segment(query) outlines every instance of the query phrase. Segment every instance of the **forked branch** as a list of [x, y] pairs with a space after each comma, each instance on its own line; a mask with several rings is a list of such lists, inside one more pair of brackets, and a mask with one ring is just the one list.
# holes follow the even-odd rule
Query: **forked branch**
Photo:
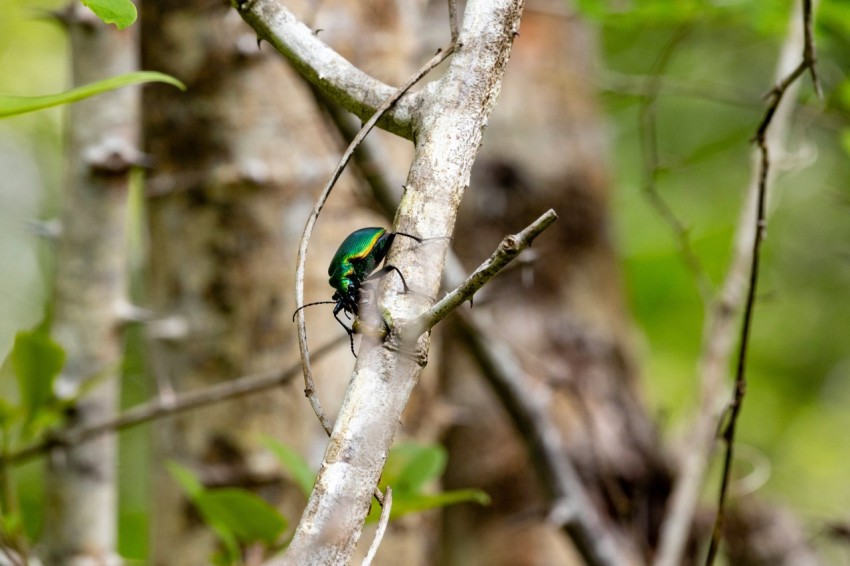
[[[356, 67], [319, 39], [315, 33], [299, 20], [278, 0], [232, 0], [244, 20], [256, 31], [259, 39], [266, 40], [292, 64], [299, 73], [342, 106], [364, 120], [374, 115], [385, 101], [397, 93], [396, 89], [372, 77]], [[421, 94], [411, 94], [396, 103], [391, 111], [382, 113], [379, 123], [380, 127], [408, 139], [413, 137], [414, 116]]]

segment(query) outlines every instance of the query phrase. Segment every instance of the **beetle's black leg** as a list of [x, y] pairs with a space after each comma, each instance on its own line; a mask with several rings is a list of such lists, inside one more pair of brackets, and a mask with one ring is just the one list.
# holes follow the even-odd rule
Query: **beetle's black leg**
[[404, 292], [406, 294], [410, 292], [410, 289], [406, 282], [406, 281], [400, 270], [396, 267], [392, 265], [385, 265], [385, 266], [369, 275], [364, 281], [368, 281], [381, 278], [393, 271], [397, 272], [403, 284]]
[[407, 237], [412, 239], [420, 243], [423, 242], [423, 238], [418, 237], [410, 234], [399, 232], [394, 232], [393, 235], [399, 235]]
[[453, 237], [442, 236], [438, 237], [422, 238], [409, 234], [400, 232], [394, 232], [393, 235], [399, 235], [407, 237], [412, 239], [420, 243], [428, 241], [441, 240], [451, 240]]
[[338, 312], [334, 312], [334, 317], [345, 330], [348, 335], [350, 341], [350, 345], [351, 351], [355, 358], [357, 358], [354, 348], [353, 341], [353, 337], [354, 333], [353, 329], [348, 327], [342, 320], [338, 318]]

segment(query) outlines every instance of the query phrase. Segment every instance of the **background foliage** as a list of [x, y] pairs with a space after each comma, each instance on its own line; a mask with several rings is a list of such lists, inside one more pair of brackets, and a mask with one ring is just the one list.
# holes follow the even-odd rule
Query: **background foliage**
[[[658, 54], [674, 41], [674, 51], [661, 81], [656, 106], [660, 165], [657, 188], [689, 231], [689, 237], [710, 280], [717, 286], [725, 272], [740, 201], [749, 177], [749, 141], [763, 110], [761, 95], [768, 89], [791, 9], [788, 0], [679, 1], [578, 0], [578, 8], [599, 32], [600, 58], [594, 73], [610, 128], [615, 227], [642, 352], [647, 399], [672, 438], [695, 406], [697, 387], [695, 367], [700, 345], [704, 307], [694, 277], [682, 260], [677, 241], [644, 195], [646, 177], [639, 112]], [[850, 412], [850, 300], [850, 183], [850, 5], [841, 0], [823, 0], [819, 5], [816, 33], [825, 98], [818, 101], [806, 80], [789, 137], [787, 159], [777, 167], [777, 183], [769, 205], [769, 229], [754, 328], [748, 396], [740, 425], [741, 455], [741, 473], [769, 471], [759, 488], [798, 510], [816, 534], [824, 520], [845, 518], [850, 496], [845, 464], [850, 460]], [[0, 121], [0, 358], [6, 357], [20, 329], [32, 327], [42, 318], [51, 278], [51, 246], [37, 235], [55, 215], [62, 176], [63, 109], [53, 109]], [[43, 15], [61, 2], [0, 0], [0, 93], [15, 95], [49, 94], [67, 89], [67, 47], [62, 29]], [[124, 487], [122, 549], [129, 557], [143, 557], [144, 533], [145, 505], [140, 489], [146, 454], [143, 443], [122, 449], [122, 471], [133, 483]], [[40, 528], [37, 464], [18, 469], [20, 497], [31, 536]], [[130, 349], [125, 369], [125, 402], [135, 402], [146, 395], [139, 352]], [[9, 400], [15, 379], [7, 364], [0, 376], [0, 392]]]

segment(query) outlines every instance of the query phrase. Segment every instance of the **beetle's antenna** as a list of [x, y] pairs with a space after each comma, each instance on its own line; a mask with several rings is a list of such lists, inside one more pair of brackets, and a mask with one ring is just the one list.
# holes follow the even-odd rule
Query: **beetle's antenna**
[[303, 305], [299, 307], [293, 312], [292, 319], [293, 323], [295, 320], [295, 315], [301, 310], [307, 307], [316, 305], [325, 304], [336, 304], [336, 301], [316, 301], [318, 302], [313, 302]]

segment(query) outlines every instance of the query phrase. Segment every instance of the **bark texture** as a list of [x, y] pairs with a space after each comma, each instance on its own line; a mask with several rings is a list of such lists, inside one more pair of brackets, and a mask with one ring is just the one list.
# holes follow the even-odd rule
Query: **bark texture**
[[[195, 389], [242, 375], [287, 366], [297, 360], [297, 344], [292, 323], [294, 266], [298, 238], [315, 197], [338, 159], [340, 142], [323, 117], [308, 86], [264, 43], [259, 51], [255, 34], [226, 3], [190, 2], [178, 5], [164, 0], [144, 4], [144, 66], [167, 72], [187, 83], [187, 94], [151, 87], [145, 99], [145, 142], [157, 164], [147, 185], [150, 216], [151, 257], [150, 302], [158, 314], [183, 318], [187, 331], [183, 336], [160, 337], [153, 347], [160, 394]], [[158, 429], [152, 549], [154, 564], [207, 565], [217, 543], [162, 466], [170, 458], [193, 469], [207, 486], [248, 486], [279, 507], [294, 525], [305, 501], [260, 442], [263, 435], [273, 436], [296, 449], [317, 467], [327, 439], [303, 396], [300, 379], [281, 390], [228, 403], [167, 420]], [[404, 46], [407, 21], [395, 16], [405, 4], [389, 5], [378, 19], [354, 2], [341, 1], [326, 5], [312, 15], [325, 40], [332, 41], [344, 53], [346, 37], [340, 30], [373, 28], [382, 48], [369, 47], [365, 53], [384, 62], [388, 81], [404, 79], [408, 51], [390, 49], [394, 35]], [[359, 206], [349, 180], [342, 180], [326, 210], [312, 245], [307, 277], [308, 300], [329, 299], [332, 292], [327, 283], [327, 263], [341, 240], [353, 229], [381, 222]], [[353, 359], [346, 345], [315, 365], [318, 392], [332, 419], [342, 396]], [[343, 332], [326, 307], [308, 312], [310, 330], [318, 345]], [[422, 556], [422, 548], [409, 529], [393, 529], [384, 540], [402, 556]], [[373, 42], [360, 40], [361, 50]]]
[[[294, 361], [294, 338], [288, 318], [293, 307], [289, 286], [292, 260], [289, 245], [301, 224], [310, 188], [328, 168], [328, 139], [324, 137], [309, 95], [293, 75], [257, 47], [256, 40], [226, 4], [146, 2], [144, 16], [144, 65], [175, 75], [189, 86], [185, 95], [152, 87], [145, 99], [145, 142], [157, 163], [148, 185], [151, 247], [150, 300], [156, 313], [183, 318], [187, 333], [154, 343], [154, 368], [161, 394], [199, 388], [247, 374], [279, 367]], [[250, 397], [161, 422], [156, 435], [155, 501], [152, 525], [152, 557], [155, 564], [207, 565], [217, 542], [162, 466], [172, 459], [194, 470], [207, 487], [238, 486], [255, 490], [292, 517], [304, 502], [292, 485], [284, 481], [276, 462], [260, 448], [261, 434], [282, 438], [301, 452], [318, 438], [295, 386], [257, 397]]]
[[[126, 88], [77, 103], [69, 108], [68, 172], [61, 214], [62, 230], [56, 261], [54, 336], [66, 351], [66, 364], [56, 383], [56, 394], [69, 399], [91, 386], [67, 416], [70, 427], [103, 420], [117, 410], [122, 349], [121, 322], [118, 315], [120, 304], [125, 300], [127, 267], [126, 242], [127, 199], [130, 169], [138, 157], [138, 88]], [[50, 564], [108, 565], [120, 563], [116, 553], [117, 514], [116, 457], [115, 435], [107, 434], [69, 449], [54, 449], [47, 461], [44, 561]], [[99, 21], [89, 10], [74, 1], [63, 14], [71, 39], [72, 79], [75, 86], [138, 70], [137, 27], [120, 31]]]
[[[427, 238], [452, 234], [456, 211], [468, 183], [472, 164], [478, 151], [483, 130], [499, 92], [502, 77], [522, 10], [522, 2], [502, 1], [474, 1], [467, 4], [459, 47], [441, 81], [429, 85], [416, 128], [416, 151], [393, 229]], [[427, 358], [428, 336], [423, 336], [417, 344], [402, 344], [392, 334], [380, 348], [373, 341], [362, 348], [313, 492], [290, 547], [281, 564], [346, 564], [360, 535], [369, 504], [401, 416]], [[417, 293], [402, 296], [385, 291], [381, 309], [395, 323], [412, 318], [426, 309], [437, 295], [447, 244], [442, 240], [425, 252], [408, 245], [394, 245], [386, 261], [402, 269], [406, 277], [417, 282]]]

